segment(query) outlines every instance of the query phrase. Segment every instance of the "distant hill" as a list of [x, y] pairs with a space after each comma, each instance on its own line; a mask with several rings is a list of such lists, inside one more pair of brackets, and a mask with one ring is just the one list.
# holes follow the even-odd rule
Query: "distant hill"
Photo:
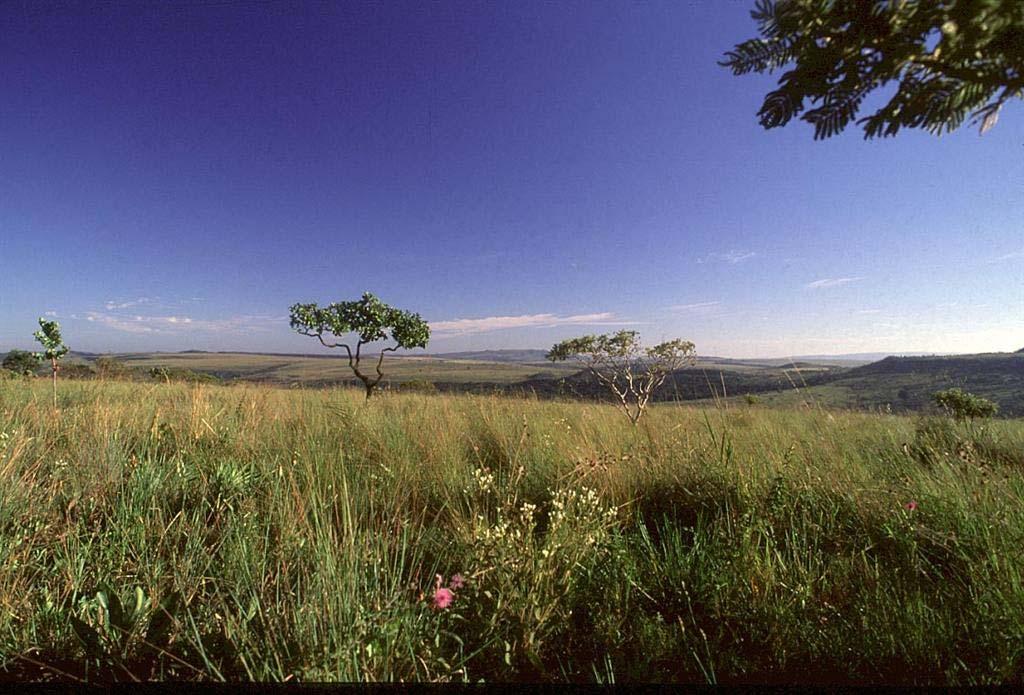
[[[827, 383], [837, 378], [848, 370], [844, 368], [817, 365], [791, 366], [758, 366], [745, 362], [732, 366], [724, 363], [700, 364], [672, 373], [653, 396], [654, 401], [695, 400], [790, 390]], [[585, 371], [580, 371], [570, 376], [561, 378], [548, 377], [531, 379], [506, 386], [505, 390], [524, 390], [544, 396], [560, 396], [602, 399], [607, 396], [606, 390]]]
[[933, 394], [938, 390], [957, 387], [996, 402], [1000, 408], [1000, 415], [1015, 417], [1024, 416], [1024, 352], [992, 353], [974, 355], [891, 357], [863, 366], [848, 370], [832, 379], [797, 393], [776, 394], [767, 400], [778, 403], [804, 401], [837, 407], [874, 409], [888, 407], [895, 412], [920, 411], [931, 407]]
[[879, 361], [891, 356], [934, 356], [939, 353], [928, 353], [897, 351], [891, 352], [876, 352], [850, 353], [830, 355], [804, 355], [792, 357], [793, 359], [800, 360], [818, 361], [827, 360], [852, 361], [867, 363]]
[[[729, 358], [706, 355], [699, 355], [698, 364], [730, 367], [781, 368], [794, 366], [812, 368], [824, 366], [839, 366], [850, 367], [868, 363], [873, 360], [863, 359], [853, 355], [829, 356], [814, 356], [787, 358]], [[467, 360], [506, 363], [537, 364], [546, 362], [547, 350], [533, 349], [498, 349], [496, 350], [455, 352], [430, 354], [429, 357], [447, 360]], [[886, 356], [883, 352], [874, 360]]]
[[1020, 352], [1012, 353], [985, 353], [966, 355], [932, 356], [890, 356], [876, 362], [852, 369], [848, 372], [848, 376], [855, 376], [875, 374], [937, 373], [962, 375], [971, 374], [980, 374], [1004, 370], [1013, 371], [1017, 368], [1024, 367], [1024, 358], [1017, 357]]
[[[811, 403], [829, 407], [876, 410], [884, 407], [895, 412], [918, 412], [932, 409], [932, 395], [939, 390], [956, 386], [998, 403], [1001, 416], [1024, 417], [1024, 349], [1012, 353], [936, 356], [890, 356], [864, 365], [831, 356], [764, 360], [702, 357], [696, 366], [672, 373], [653, 398], [661, 401], [730, 398], [756, 393], [766, 404], [791, 405]], [[573, 363], [547, 363], [544, 350], [494, 350], [390, 357], [386, 367], [386, 381], [397, 387], [406, 381], [431, 382], [441, 391], [532, 393], [542, 397], [606, 398], [605, 391]], [[354, 380], [345, 361], [335, 351], [317, 355], [206, 352], [193, 350], [177, 353], [142, 353], [115, 355], [143, 379], [154, 366], [211, 375], [226, 381], [247, 381], [316, 387], [350, 383]], [[99, 354], [73, 351], [67, 358], [66, 365], [93, 363]]]
[[[748, 360], [721, 360], [715, 364], [702, 364], [673, 373], [654, 396], [654, 400], [698, 400], [756, 394], [767, 404], [787, 405], [814, 404], [829, 407], [873, 410], [888, 409], [894, 412], [922, 412], [932, 409], [932, 394], [942, 389], [958, 387], [996, 402], [1002, 416], [1015, 417], [1024, 416], [1024, 352], [969, 355], [886, 357], [876, 362], [850, 368], [802, 362], [780, 365]], [[586, 373], [580, 372], [565, 378], [540, 378], [503, 386], [503, 390], [525, 389], [541, 395], [559, 395], [568, 397], [603, 398], [607, 395]]]
[[448, 360], [467, 360], [493, 362], [535, 363], [545, 362], [547, 351], [538, 349], [499, 349], [497, 350], [469, 351], [431, 354], [430, 357]]

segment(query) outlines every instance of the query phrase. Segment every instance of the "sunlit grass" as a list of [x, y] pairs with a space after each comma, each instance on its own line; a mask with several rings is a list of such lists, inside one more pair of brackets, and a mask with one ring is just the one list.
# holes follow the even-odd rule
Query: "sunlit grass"
[[[816, 410], [656, 406], [636, 429], [612, 406], [477, 396], [387, 395], [365, 404], [360, 392], [82, 381], [60, 384], [60, 410], [55, 415], [45, 383], [0, 382], [0, 672], [5, 678], [344, 680], [465, 680], [980, 683], [1021, 681], [1024, 670], [1024, 591], [1021, 574], [1024, 539], [1024, 422], [1006, 421], [958, 428], [947, 422]], [[457, 572], [467, 581], [446, 610], [431, 605], [438, 574], [445, 583]]]

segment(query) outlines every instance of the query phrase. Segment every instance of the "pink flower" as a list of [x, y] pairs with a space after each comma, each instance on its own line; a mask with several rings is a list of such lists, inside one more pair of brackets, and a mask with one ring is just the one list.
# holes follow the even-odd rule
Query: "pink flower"
[[462, 588], [466, 585], [464, 579], [461, 574], [457, 573], [452, 576], [449, 585], [451, 589], [457, 590]]
[[916, 509], [918, 505], [916, 501], [911, 501], [904, 505], [907, 510], [912, 511]]
[[439, 588], [435, 590], [433, 597], [433, 606], [438, 609], [446, 609], [451, 605], [454, 599], [454, 594], [449, 588]]

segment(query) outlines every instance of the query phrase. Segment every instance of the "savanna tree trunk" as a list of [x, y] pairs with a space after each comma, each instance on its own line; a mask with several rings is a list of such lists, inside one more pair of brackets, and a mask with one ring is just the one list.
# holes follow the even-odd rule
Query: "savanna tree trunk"
[[58, 405], [57, 402], [57, 376], [58, 368], [56, 360], [51, 360], [52, 372], [52, 382], [53, 404], [54, 409], [56, 409]]

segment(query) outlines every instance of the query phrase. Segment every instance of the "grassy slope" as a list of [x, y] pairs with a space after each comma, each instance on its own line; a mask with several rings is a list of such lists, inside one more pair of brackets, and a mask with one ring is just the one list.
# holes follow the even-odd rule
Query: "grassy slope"
[[[573, 394], [590, 397], [606, 395], [586, 373], [578, 373], [578, 366], [571, 363], [517, 362], [510, 358], [517, 351], [498, 351], [479, 355], [502, 359], [478, 360], [469, 358], [388, 356], [385, 363], [386, 383], [398, 385], [410, 381], [430, 381], [445, 390], [493, 391], [495, 387], [508, 390], [533, 392], [543, 396]], [[345, 359], [338, 355], [311, 356], [240, 353], [142, 353], [121, 355], [117, 358], [134, 368], [166, 367], [213, 375], [226, 380], [256, 381], [284, 385], [333, 385], [355, 381]], [[705, 358], [697, 368], [684, 370], [673, 376], [662, 390], [662, 397], [686, 400], [720, 394], [723, 388], [728, 393], [760, 392], [818, 381], [842, 369], [821, 363], [801, 364], [799, 370], [783, 369], [781, 360], [746, 361]], [[568, 384], [560, 384], [560, 379], [569, 379]], [[372, 373], [372, 363], [366, 368]]]
[[[62, 384], [60, 418], [52, 420], [45, 383], [0, 382], [0, 677], [119, 679], [157, 677], [328, 680], [654, 680], [744, 682], [1020, 683], [1024, 676], [1024, 585], [1020, 555], [1024, 530], [1024, 422], [1001, 420], [974, 434], [899, 417], [744, 409], [717, 411], [659, 405], [635, 431], [609, 406], [471, 396], [390, 395], [364, 406], [358, 391], [82, 382]], [[466, 576], [452, 608], [439, 612], [428, 607], [434, 574]], [[96, 588], [123, 599], [121, 610], [103, 609]]]
[[1016, 417], [1024, 416], [1024, 354], [1016, 353], [950, 357], [924, 357], [890, 358], [846, 372], [830, 383], [812, 386], [801, 391], [762, 394], [763, 401], [770, 404], [787, 405], [808, 402], [830, 407], [874, 409], [888, 405], [895, 412], [918, 411], [932, 406], [932, 394], [939, 390], [958, 387], [996, 402], [1000, 407], [1000, 415]]
[[[1024, 416], [1024, 353], [890, 358], [856, 367], [820, 362], [800, 363], [795, 368], [781, 360], [730, 360], [705, 357], [696, 367], [674, 373], [654, 397], [658, 400], [702, 400], [756, 393], [765, 404], [787, 406], [811, 404], [834, 408], [919, 412], [931, 409], [933, 392], [956, 386], [997, 402], [1001, 416]], [[577, 373], [572, 363], [518, 362], [512, 358], [535, 356], [535, 351], [497, 351], [478, 354], [492, 360], [455, 359], [436, 357], [387, 356], [385, 384], [398, 385], [412, 381], [436, 383], [442, 390], [489, 392], [497, 390], [533, 393], [543, 396], [607, 397], [606, 392], [585, 373]], [[313, 356], [240, 353], [145, 353], [118, 356], [120, 360], [144, 373], [151, 367], [167, 367], [213, 375], [226, 380], [256, 381], [282, 385], [324, 386], [355, 382], [345, 359], [335, 353]], [[67, 365], [88, 364], [79, 356], [72, 356]]]
[[[160, 366], [185, 369], [215, 375], [221, 378], [266, 381], [279, 384], [326, 384], [350, 381], [354, 379], [345, 357], [340, 353], [325, 357], [281, 356], [245, 353], [154, 353], [117, 356], [131, 367], [150, 368]], [[390, 356], [385, 357], [385, 371], [388, 380], [399, 383], [412, 380], [424, 380], [455, 383], [475, 382], [510, 383], [537, 376], [554, 377], [571, 374], [575, 370], [565, 365], [543, 364], [539, 365], [469, 360], [450, 360], [424, 357]], [[373, 375], [374, 363], [372, 359], [364, 363], [364, 371]]]

